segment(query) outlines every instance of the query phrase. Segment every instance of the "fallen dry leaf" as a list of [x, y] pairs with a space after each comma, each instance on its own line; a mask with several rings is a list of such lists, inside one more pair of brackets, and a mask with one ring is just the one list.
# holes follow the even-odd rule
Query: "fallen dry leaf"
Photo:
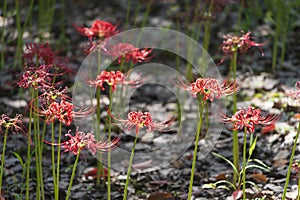
[[266, 183], [268, 179], [267, 178], [264, 174], [256, 173], [255, 172], [252, 176], [252, 177], [255, 181], [260, 182]]
[[172, 197], [172, 194], [167, 192], [155, 192], [151, 194], [148, 198], [148, 200], [164, 200]]

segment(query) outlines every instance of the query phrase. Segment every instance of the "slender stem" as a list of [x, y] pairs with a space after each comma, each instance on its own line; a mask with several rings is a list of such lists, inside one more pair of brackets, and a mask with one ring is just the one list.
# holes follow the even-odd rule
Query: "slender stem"
[[0, 70], [4, 67], [5, 59], [5, 49], [4, 51], [5, 46], [4, 43], [5, 29], [6, 31], [5, 26], [6, 17], [7, 7], [7, 0], [4, 0], [3, 7], [3, 21], [2, 25], [3, 29], [2, 27], [1, 38], [1, 44], [3, 45], [2, 49], [3, 48], [1, 52], [1, 57]]
[[75, 175], [76, 170], [79, 158], [80, 153], [80, 149], [79, 148], [76, 158], [75, 163], [74, 163], [72, 172], [69, 185], [68, 188], [67, 194], [66, 196], [66, 200], [68, 200], [70, 196], [70, 193], [73, 182]]
[[[95, 129], [96, 127], [96, 140], [99, 140], [100, 138], [100, 128], [101, 118], [100, 116], [101, 112], [100, 99], [101, 91], [100, 87], [97, 87], [96, 92], [96, 98], [97, 102], [96, 109], [96, 113], [97, 121]], [[97, 161], [97, 172], [96, 185], [99, 186], [100, 186], [100, 177], [104, 177], [104, 169], [101, 161]], [[100, 153], [100, 160], [102, 159], [102, 155]]]
[[[238, 132], [237, 130], [233, 130], [233, 161], [234, 165], [239, 172], [239, 151], [238, 136]], [[233, 68], [233, 81], [236, 82], [236, 78], [237, 62], [237, 51], [235, 51], [235, 53], [233, 55], [233, 62], [232, 60]], [[233, 93], [233, 112], [234, 114], [237, 110], [237, 97], [236, 93]], [[233, 184], [236, 184], [238, 173], [237, 175], [235, 171], [233, 174]]]
[[237, 28], [240, 28], [241, 26], [241, 18], [243, 10], [244, 2], [244, 0], [241, 0], [241, 1], [238, 14], [237, 23]]
[[[36, 198], [37, 200], [41, 198], [41, 182], [42, 178], [41, 176], [40, 161], [41, 163], [40, 156], [40, 150], [39, 125], [39, 121], [37, 115], [35, 115], [33, 116], [34, 120], [34, 133], [35, 153], [36, 171], [36, 185], [37, 183], [36, 190]], [[37, 108], [38, 106], [38, 101], [36, 97], [38, 96], [38, 90], [34, 90], [35, 94], [34, 95], [35, 99], [33, 103], [34, 103], [34, 107]]]
[[300, 130], [300, 122], [299, 122], [297, 131], [296, 136], [295, 138], [293, 147], [292, 152], [290, 159], [290, 161], [287, 174], [286, 179], [285, 185], [282, 197], [282, 200], [285, 200], [286, 196], [287, 189], [289, 182], [291, 171], [292, 165], [294, 160], [294, 156], [296, 149], [299, 136]]
[[[26, 177], [26, 200], [29, 200], [29, 186], [30, 172], [30, 168], [31, 152], [31, 143], [30, 145], [31, 137], [32, 118], [33, 110], [33, 106], [31, 103], [30, 105], [29, 121], [28, 128], [28, 132], [27, 137], [28, 137], [27, 154], [27, 160]], [[31, 88], [31, 99], [34, 99], [34, 90], [35, 89]]]
[[[192, 196], [192, 189], [194, 178], [195, 168], [197, 156], [198, 145], [200, 136], [202, 123], [203, 119], [203, 111], [205, 103], [205, 102], [202, 98], [201, 100], [198, 100], [199, 107], [199, 119], [197, 129], [196, 137], [195, 141], [195, 145], [193, 155], [192, 167], [191, 171], [189, 187], [188, 200], [190, 200]], [[201, 101], [201, 105], [200, 106], [200, 102], [199, 101]]]
[[[5, 157], [6, 145], [8, 132], [8, 128], [6, 128], [4, 136], [3, 150], [2, 153], [1, 164], [0, 179], [0, 193], [1, 195], [2, 187], [2, 179], [4, 168]], [[29, 141], [28, 142], [29, 144]]]
[[131, 0], [129, 0], [127, 4], [126, 21], [125, 19], [124, 31], [125, 30], [127, 30], [129, 22], [130, 13], [131, 7]]
[[135, 148], [138, 138], [138, 128], [137, 126], [136, 131], [137, 133], [135, 137], [134, 143], [133, 145], [131, 154], [128, 168], [127, 173], [126, 181], [124, 191], [123, 200], [127, 200], [127, 196], [128, 188], [129, 180], [130, 178], [131, 168], [133, 160]]
[[[52, 174], [53, 178], [54, 192], [54, 196], [55, 200], [58, 200], [58, 195], [57, 197], [58, 191], [56, 191], [58, 188], [56, 182], [56, 174], [55, 167], [56, 169], [55, 164], [55, 148], [54, 150], [55, 146], [53, 146], [55, 145], [51, 145], [52, 155]], [[52, 135], [51, 140], [52, 144], [56, 143], [55, 142], [54, 136], [55, 132], [54, 127], [54, 122], [52, 122], [51, 127], [52, 131]]]
[[246, 187], [246, 153], [247, 137], [247, 130], [245, 126], [244, 131], [244, 139], [243, 154], [243, 176], [242, 174], [243, 180], [243, 200], [246, 200], [246, 191], [245, 193]]
[[[57, 164], [56, 168], [57, 166], [56, 173], [56, 185], [57, 183], [56, 197], [59, 198], [59, 186], [60, 170], [60, 145], [58, 145], [57, 152]], [[61, 141], [61, 134], [62, 128], [62, 124], [60, 121], [58, 136], [58, 143], [62, 142]]]
[[[108, 167], [107, 172], [107, 188], [108, 200], [112, 199], [111, 198], [111, 184], [110, 175], [111, 159], [111, 153], [112, 152], [108, 151], [108, 158], [107, 162]], [[111, 118], [108, 114], [108, 142], [111, 142]], [[112, 105], [113, 98], [112, 95], [112, 87], [110, 87], [109, 96], [109, 110], [111, 113]]]
[[298, 173], [298, 198], [300, 198], [300, 173]]

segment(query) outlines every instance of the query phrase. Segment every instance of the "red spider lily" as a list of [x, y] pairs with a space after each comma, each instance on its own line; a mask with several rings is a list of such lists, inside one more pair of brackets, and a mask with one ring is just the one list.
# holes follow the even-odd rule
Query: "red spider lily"
[[137, 79], [135, 80], [127, 80], [125, 79], [129, 76], [125, 76], [121, 71], [102, 71], [96, 78], [95, 80], [87, 80], [88, 84], [101, 88], [101, 90], [105, 90], [104, 86], [103, 86], [105, 83], [112, 87], [112, 90], [115, 91], [118, 84], [125, 85], [129, 85], [135, 87], [141, 84], [142, 82], [142, 81]]
[[62, 75], [65, 73], [57, 73], [59, 74], [50, 73], [49, 71], [51, 67], [50, 65], [42, 65], [37, 68], [31, 67], [30, 67], [26, 69], [25, 70], [22, 74], [20, 79], [17, 81], [17, 85], [20, 87], [25, 88], [31, 87], [35, 89], [40, 88], [49, 88], [56, 85], [61, 84], [59, 83], [53, 83], [53, 77]]
[[287, 93], [287, 95], [292, 97], [296, 99], [300, 99], [300, 81], [297, 81], [295, 85], [295, 89], [294, 87], [291, 91]]
[[110, 55], [115, 59], [119, 59], [118, 60], [119, 65], [122, 62], [123, 58], [125, 62], [129, 62], [131, 59], [134, 64], [142, 62], [146, 62], [150, 60], [152, 57], [153, 56], [149, 57], [152, 51], [152, 49], [146, 48], [140, 49], [131, 44], [125, 43], [119, 43], [115, 45], [112, 45], [107, 52]]
[[73, 152], [74, 155], [76, 155], [80, 152], [78, 151], [87, 148], [93, 155], [97, 152], [102, 152], [109, 151], [116, 147], [119, 141], [119, 137], [115, 139], [110, 142], [101, 140], [97, 141], [92, 133], [86, 133], [79, 131], [78, 132], [78, 127], [75, 134], [75, 136], [71, 135], [71, 131], [70, 129], [66, 135], [65, 133], [65, 136], [70, 138], [70, 139], [60, 144], [66, 150], [63, 152]]
[[41, 102], [42, 105], [50, 105], [52, 102], [64, 100], [70, 100], [70, 98], [67, 94], [68, 87], [56, 89], [55, 87], [51, 87], [49, 88], [42, 88], [42, 93], [41, 95], [37, 97]]
[[125, 130], [130, 130], [135, 127], [136, 134], [138, 134], [138, 132], [139, 128], [148, 127], [147, 131], [150, 132], [154, 130], [162, 131], [166, 131], [169, 129], [167, 129], [170, 125], [173, 122], [170, 119], [160, 123], [154, 123], [152, 117], [149, 112], [133, 111], [129, 112], [126, 120], [117, 118], [112, 115], [108, 109], [108, 114], [115, 120], [120, 122], [125, 126]]
[[78, 32], [84, 36], [86, 36], [91, 40], [95, 37], [104, 38], [108, 38], [118, 33], [117, 28], [118, 27], [111, 24], [111, 23], [99, 20], [95, 20], [92, 25], [91, 28], [81, 27], [79, 27], [75, 25], [74, 26]]
[[36, 109], [38, 115], [47, 117], [46, 118], [46, 122], [49, 123], [53, 122], [56, 120], [60, 121], [60, 122], [65, 124], [66, 126], [70, 126], [71, 122], [72, 122], [73, 118], [80, 118], [85, 117], [93, 113], [94, 109], [91, 107], [85, 110], [74, 111], [74, 105], [66, 100], [63, 99], [59, 102], [52, 102], [51, 104], [47, 106], [47, 109], [44, 108], [40, 109], [35, 108], [35, 111]]
[[226, 79], [221, 86], [216, 79], [208, 78], [199, 78], [194, 82], [189, 85], [186, 85], [179, 77], [180, 85], [176, 85], [179, 87], [189, 91], [193, 97], [197, 97], [197, 93], [203, 95], [203, 98], [205, 101], [209, 99], [211, 101], [212, 101], [216, 98], [220, 98], [222, 96], [230, 95], [237, 91], [238, 87], [237, 88], [236, 83], [228, 83]]
[[[226, 55], [233, 55], [236, 51], [240, 54], [244, 54], [245, 53], [252, 47], [260, 47], [266, 44], [268, 42], [261, 43], [257, 43], [251, 40], [251, 35], [250, 37], [251, 32], [248, 31], [246, 34], [242, 34], [242, 36], [231, 35], [229, 34], [223, 36], [224, 40], [222, 44], [220, 45], [219, 49], [222, 49], [224, 55], [221, 61], [219, 62], [221, 63], [223, 62]], [[261, 48], [259, 48], [260, 51], [262, 55], [264, 55], [263, 52]]]
[[280, 116], [276, 114], [269, 114], [265, 116], [261, 116], [261, 110], [250, 106], [249, 105], [248, 110], [240, 109], [231, 117], [229, 117], [222, 115], [223, 119], [221, 120], [225, 123], [233, 123], [233, 129], [235, 130], [242, 129], [245, 127], [247, 131], [247, 133], [253, 133], [255, 129], [255, 125], [271, 126], [278, 120]]
[[41, 64], [46, 64], [46, 65], [55, 63], [54, 62], [54, 58], [56, 54], [57, 53], [51, 50], [53, 49], [50, 48], [48, 43], [45, 43], [45, 45], [41, 44], [34, 43], [30, 43], [25, 45], [25, 48], [23, 57], [32, 63], [36, 64], [35, 65], [40, 63]]
[[20, 114], [16, 114], [14, 118], [11, 118], [6, 115], [7, 114], [2, 114], [0, 120], [0, 133], [3, 133], [2, 128], [3, 126], [6, 130], [7, 128], [11, 130], [11, 132], [16, 133], [20, 131], [24, 133], [26, 133], [26, 128], [23, 124], [22, 119], [22, 115]]
[[57, 71], [61, 71], [65, 73], [71, 71], [64, 63], [68, 62], [67, 61], [66, 59], [61, 57], [57, 55], [58, 53], [54, 51], [50, 48], [48, 43], [42, 44], [32, 43], [28, 43], [30, 44], [26, 44], [23, 56], [26, 60], [26, 66], [32, 67], [36, 67], [42, 65], [46, 65], [46, 66], [50, 65], [52, 69], [57, 72]]
[[300, 170], [300, 161], [298, 160], [294, 160], [294, 163], [292, 164], [292, 168], [295, 172], [296, 173], [296, 177], [298, 177]]

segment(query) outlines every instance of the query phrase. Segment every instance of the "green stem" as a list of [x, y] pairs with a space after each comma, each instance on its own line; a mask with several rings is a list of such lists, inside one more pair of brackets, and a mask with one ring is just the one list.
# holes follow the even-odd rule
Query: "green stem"
[[[203, 113], [205, 102], [202, 98], [201, 100], [198, 99], [199, 108], [199, 119], [197, 129], [196, 137], [195, 141], [195, 145], [193, 155], [192, 167], [191, 171], [189, 187], [188, 198], [188, 200], [190, 200], [192, 196], [192, 189], [194, 178], [195, 168], [197, 156], [198, 146], [200, 136], [201, 132], [201, 128], [203, 119]], [[200, 106], [200, 102], [199, 101], [201, 101], [201, 105]]]
[[287, 174], [286, 179], [286, 180], [283, 193], [282, 198], [282, 200], [285, 200], [286, 196], [286, 194], [289, 182], [291, 171], [292, 165], [294, 160], [294, 156], [296, 149], [299, 136], [300, 130], [300, 122], [299, 122], [297, 131], [296, 136], [295, 138], [293, 147], [292, 152], [290, 159], [290, 161]]
[[[54, 199], [57, 200], [58, 200], [58, 195], [57, 197], [58, 192], [57, 190], [58, 188], [56, 182], [56, 178], [55, 163], [55, 146], [53, 145], [51, 145], [52, 155], [52, 174], [53, 178], [54, 192]], [[54, 134], [55, 136], [54, 122], [52, 122], [51, 127], [52, 131], [51, 142], [53, 144], [55, 144]]]
[[68, 188], [67, 194], [66, 196], [66, 200], [68, 200], [70, 196], [70, 193], [73, 182], [75, 175], [76, 169], [78, 162], [80, 153], [80, 149], [79, 148], [76, 158], [75, 163], [74, 163], [72, 172], [69, 185]]
[[136, 130], [136, 134], [134, 142], [132, 149], [132, 150], [131, 154], [128, 168], [127, 173], [126, 181], [124, 191], [123, 200], [127, 200], [127, 195], [129, 182], [131, 170], [134, 154], [135, 148], [138, 138], [138, 134], [139, 130], [137, 126]]
[[243, 200], [246, 200], [246, 191], [245, 193], [246, 187], [246, 153], [247, 137], [247, 130], [245, 126], [244, 133], [244, 139], [243, 154], [243, 176], [242, 174], [243, 180]]
[[272, 56], [272, 72], [275, 72], [276, 68], [277, 54], [278, 47], [278, 43], [279, 31], [280, 29], [278, 24], [276, 24], [276, 29], [274, 37], [274, 42]]
[[[27, 137], [28, 137], [27, 154], [27, 159], [26, 176], [26, 200], [29, 200], [29, 185], [30, 173], [30, 169], [31, 151], [31, 143], [30, 145], [31, 137], [31, 131], [32, 123], [33, 106], [34, 105], [30, 104], [30, 112], [29, 117], [28, 132]], [[34, 98], [34, 90], [35, 89], [31, 88], [31, 100], [35, 99]]]
[[[0, 194], [1, 196], [2, 188], [2, 179], [4, 168], [5, 157], [6, 145], [8, 132], [8, 128], [6, 128], [4, 136], [3, 150], [2, 153], [1, 165], [0, 178]], [[29, 140], [28, 143], [30, 143]]]
[[[40, 167], [41, 167], [40, 150], [40, 146], [39, 127], [39, 120], [36, 114], [33, 116], [34, 120], [34, 135], [35, 149], [35, 153], [36, 171], [36, 179], [37, 184], [36, 189], [36, 198], [37, 200], [41, 198], [41, 193], [42, 183], [41, 185], [42, 179], [42, 171]], [[33, 103], [35, 108], [38, 108], [38, 98], [36, 98], [38, 95], [38, 90], [34, 90], [35, 94], [34, 95], [35, 99]]]
[[[243, 10], [244, 0], [241, 0], [241, 1], [238, 14], [237, 23], [237, 28], [240, 28], [241, 26], [240, 22], [241, 24], [241, 18]], [[238, 31], [237, 29], [236, 31]]]
[[[233, 161], [234, 165], [239, 172], [239, 151], [238, 136], [238, 132], [237, 130], [233, 130]], [[237, 62], [237, 51], [235, 51], [233, 55], [233, 62], [232, 60], [233, 68], [233, 82], [236, 82], [236, 78]], [[237, 110], [237, 97], [236, 93], [233, 93], [233, 112], [234, 114]], [[238, 176], [239, 175], [234, 172], [233, 175], [233, 184], [236, 184], [237, 178]]]
[[[112, 152], [108, 151], [108, 159], [107, 163], [108, 167], [107, 170], [107, 188], [108, 200], [112, 199], [111, 198], [111, 184], [110, 175], [111, 159], [111, 153]], [[108, 114], [108, 142], [111, 142], [111, 118]], [[112, 95], [112, 87], [110, 87], [109, 96], [109, 110], [111, 113], [112, 105], [113, 98]]]
[[[57, 188], [56, 193], [57, 191], [56, 196], [58, 199], [59, 197], [59, 186], [60, 170], [60, 151], [61, 147], [62, 146], [58, 145], [57, 152], [57, 164], [56, 168], [57, 166], [56, 173], [56, 184]], [[59, 127], [58, 138], [58, 142], [60, 145], [61, 139], [62, 123], [60, 121]]]
[[3, 29], [2, 27], [1, 38], [2, 49], [1, 52], [1, 57], [0, 70], [4, 67], [5, 53], [5, 47], [4, 43], [5, 29], [6, 31], [5, 26], [6, 15], [7, 9], [7, 0], [4, 0], [3, 7], [3, 21], [2, 25]]
[[131, 7], [131, 0], [129, 0], [127, 4], [126, 18], [124, 28], [124, 30], [127, 30], [129, 22], [130, 13]]
[[300, 198], [300, 173], [298, 173], [298, 198]]
[[[96, 94], [96, 99], [97, 103], [96, 108], [97, 121], [96, 126], [96, 140], [99, 140], [100, 138], [100, 126], [101, 120], [100, 113], [101, 115], [100, 99], [101, 91], [100, 87], [97, 87]], [[100, 186], [100, 177], [104, 177], [104, 169], [102, 163], [103, 162], [97, 161], [97, 172], [96, 185], [99, 186]], [[100, 158], [102, 157], [101, 153], [100, 155], [99, 154]]]

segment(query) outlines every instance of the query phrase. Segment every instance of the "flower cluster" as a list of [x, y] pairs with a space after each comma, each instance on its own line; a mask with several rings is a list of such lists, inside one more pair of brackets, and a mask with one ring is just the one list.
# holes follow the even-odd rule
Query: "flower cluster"
[[70, 138], [70, 139], [62, 143], [61, 144], [64, 149], [65, 147], [65, 152], [73, 152], [74, 155], [77, 155], [82, 149], [87, 148], [93, 155], [97, 152], [101, 152], [108, 151], [112, 150], [117, 144], [119, 142], [119, 138], [114, 139], [110, 142], [106, 141], [101, 141], [103, 140], [98, 141], [95, 139], [94, 134], [90, 133], [86, 133], [82, 132], [77, 129], [75, 135], [76, 136], [71, 135], [71, 131], [70, 129], [66, 135], [65, 133], [65, 136]]
[[246, 128], [248, 134], [249, 133], [253, 133], [255, 129], [255, 125], [258, 125], [271, 126], [278, 120], [280, 116], [276, 114], [269, 114], [265, 116], [261, 116], [261, 110], [257, 108], [257, 109], [249, 105], [248, 110], [240, 109], [231, 117], [228, 117], [223, 115], [222, 121], [225, 123], [233, 123], [233, 129], [236, 130]]
[[3, 132], [2, 127], [4, 127], [6, 129], [10, 129], [11, 132], [15, 133], [20, 131], [24, 133], [27, 132], [24, 130], [26, 130], [25, 126], [23, 124], [22, 119], [22, 115], [20, 114], [16, 114], [14, 118], [11, 118], [6, 115], [7, 114], [2, 114], [0, 120], [0, 133], [2, 133]]
[[179, 79], [180, 83], [179, 87], [189, 91], [193, 97], [197, 97], [198, 94], [204, 95], [203, 96], [204, 101], [208, 100], [212, 101], [216, 98], [220, 98], [222, 96], [230, 95], [237, 91], [238, 88], [235, 83], [229, 83], [229, 82], [225, 80], [220, 86], [219, 82], [215, 79], [209, 78], [198, 78], [194, 83], [193, 81], [190, 85], [186, 85], [181, 79]]
[[[252, 40], [251, 39], [251, 32], [247, 32], [246, 34], [242, 34], [242, 36], [231, 35], [229, 34], [223, 36], [224, 39], [222, 44], [220, 45], [219, 50], [220, 48], [223, 52], [224, 57], [227, 55], [232, 55], [236, 52], [240, 54], [244, 54], [252, 47], [260, 47], [264, 45], [268, 42], [261, 43], [257, 43]], [[259, 48], [260, 51], [263, 56], [263, 51]], [[224, 58], [220, 61], [223, 62]]]
[[111, 46], [107, 52], [107, 53], [115, 59], [119, 59], [118, 60], [119, 65], [122, 61], [123, 60], [126, 62], [132, 61], [134, 64], [148, 61], [153, 57], [149, 56], [153, 50], [151, 49], [146, 48], [140, 49], [131, 44], [125, 43], [119, 43], [115, 45], [113, 45]]
[[126, 76], [120, 71], [102, 71], [96, 78], [95, 80], [87, 80], [88, 84], [101, 88], [101, 90], [105, 90], [104, 85], [105, 84], [107, 84], [112, 87], [112, 91], [115, 91], [118, 84], [125, 85], [137, 86], [141, 84], [142, 81], [137, 79], [135, 80], [126, 80], [127, 76]]
[[172, 122], [173, 121], [169, 120], [159, 123], [155, 123], [152, 118], [152, 117], [149, 112], [133, 111], [129, 112], [126, 120], [122, 119], [119, 119], [115, 117], [108, 111], [108, 113], [111, 117], [117, 121], [122, 122], [120, 123], [124, 125], [125, 130], [130, 130], [133, 128], [135, 128], [136, 132], [137, 135], [138, 133], [139, 128], [143, 128], [146, 127], [148, 128], [147, 131], [150, 132], [154, 130], [163, 131], [168, 130], [166, 129]]
[[292, 89], [289, 93], [288, 91], [287, 95], [296, 99], [300, 99], [300, 81], [297, 81], [295, 85], [294, 89]]

